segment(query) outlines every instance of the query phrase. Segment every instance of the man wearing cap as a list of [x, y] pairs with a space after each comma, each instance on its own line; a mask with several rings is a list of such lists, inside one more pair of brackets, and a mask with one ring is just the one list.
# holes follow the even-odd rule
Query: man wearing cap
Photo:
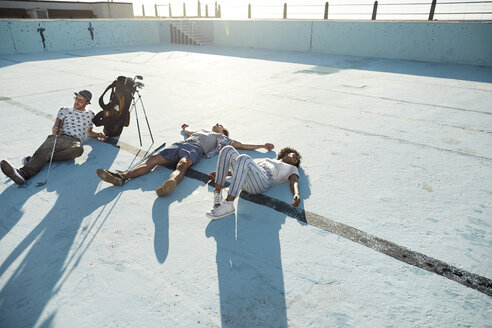
[[83, 151], [82, 143], [87, 136], [99, 139], [101, 141], [105, 141], [107, 137], [102, 133], [97, 133], [92, 130], [93, 126], [92, 119], [95, 114], [85, 107], [91, 102], [92, 94], [87, 90], [83, 90], [75, 94], [73, 108], [63, 107], [58, 111], [56, 119], [52, 128], [52, 133], [36, 151], [32, 156], [25, 157], [23, 161], [24, 166], [19, 169], [14, 168], [10, 163], [5, 160], [0, 161], [0, 166], [3, 173], [14, 181], [18, 186], [24, 184], [26, 180], [38, 173], [43, 167], [50, 160], [55, 138], [57, 136], [56, 144], [53, 156], [53, 161], [71, 160], [82, 155]]

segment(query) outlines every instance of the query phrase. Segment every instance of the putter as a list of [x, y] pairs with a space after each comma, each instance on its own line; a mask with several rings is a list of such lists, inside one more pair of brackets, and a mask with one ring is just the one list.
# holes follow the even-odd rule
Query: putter
[[44, 182], [39, 182], [34, 185], [37, 187], [39, 187], [44, 185], [47, 183], [53, 158], [54, 152], [55, 151], [56, 143], [58, 135], [58, 131], [61, 127], [63, 121], [61, 119], [58, 124], [57, 131], [54, 142], [49, 165], [47, 175]]

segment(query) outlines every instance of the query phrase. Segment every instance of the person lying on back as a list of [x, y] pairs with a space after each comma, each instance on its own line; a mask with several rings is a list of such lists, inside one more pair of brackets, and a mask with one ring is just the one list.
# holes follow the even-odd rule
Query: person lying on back
[[97, 169], [97, 174], [102, 180], [110, 183], [116, 186], [121, 186], [130, 179], [138, 177], [147, 174], [158, 165], [164, 165], [174, 170], [166, 181], [161, 186], [156, 189], [156, 194], [160, 197], [166, 196], [174, 190], [178, 183], [182, 181], [187, 170], [193, 165], [198, 163], [202, 157], [210, 158], [216, 155], [224, 146], [228, 145], [238, 149], [251, 150], [264, 148], [271, 151], [274, 147], [274, 144], [268, 143], [258, 145], [252, 144], [243, 144], [235, 140], [229, 138], [229, 131], [218, 123], [212, 127], [211, 131], [202, 129], [197, 131], [190, 130], [188, 124], [182, 124], [181, 128], [188, 137], [186, 140], [174, 143], [161, 151], [157, 154], [151, 156], [143, 163], [128, 171], [120, 173], [102, 169]]

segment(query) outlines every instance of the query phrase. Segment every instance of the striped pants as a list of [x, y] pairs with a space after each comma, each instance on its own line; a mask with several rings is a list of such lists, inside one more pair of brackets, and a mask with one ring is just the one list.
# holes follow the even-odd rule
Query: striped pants
[[241, 155], [231, 146], [225, 146], [219, 153], [216, 172], [216, 184], [224, 185], [228, 172], [232, 171], [232, 179], [228, 194], [235, 197], [236, 197], [242, 189], [251, 194], [258, 194], [263, 192], [269, 188], [273, 183], [273, 178], [270, 172], [255, 163], [252, 158], [247, 155]]

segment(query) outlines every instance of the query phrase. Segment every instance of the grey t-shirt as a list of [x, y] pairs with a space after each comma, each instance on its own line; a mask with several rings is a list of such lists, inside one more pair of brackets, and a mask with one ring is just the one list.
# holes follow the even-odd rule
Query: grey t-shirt
[[[200, 145], [203, 149], [205, 154], [209, 153], [210, 152], [216, 148], [217, 142], [217, 138], [219, 134], [214, 132], [201, 129], [192, 134], [189, 138], [185, 140], [188, 141], [199, 143]], [[226, 137], [228, 139], [228, 143], [226, 144], [232, 144], [233, 140]]]

